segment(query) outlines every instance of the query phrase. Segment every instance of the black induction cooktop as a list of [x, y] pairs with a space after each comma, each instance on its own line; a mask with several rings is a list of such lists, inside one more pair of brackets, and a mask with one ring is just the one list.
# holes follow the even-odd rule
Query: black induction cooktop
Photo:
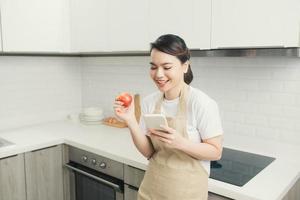
[[223, 152], [221, 160], [215, 161], [211, 161], [211, 167], [210, 178], [238, 186], [242, 186], [252, 179], [255, 176], [272, 162], [276, 159], [275, 158], [241, 151], [236, 150], [227, 148], [223, 148]]

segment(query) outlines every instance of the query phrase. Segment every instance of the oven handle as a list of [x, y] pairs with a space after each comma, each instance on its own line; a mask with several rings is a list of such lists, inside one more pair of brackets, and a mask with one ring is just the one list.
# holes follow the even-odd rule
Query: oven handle
[[104, 179], [98, 177], [94, 175], [88, 173], [84, 171], [72, 166], [68, 164], [64, 164], [64, 166], [71, 170], [73, 170], [81, 174], [91, 178], [100, 182], [107, 185], [112, 187], [114, 189], [118, 191], [121, 191], [121, 189], [119, 185], [112, 183]]

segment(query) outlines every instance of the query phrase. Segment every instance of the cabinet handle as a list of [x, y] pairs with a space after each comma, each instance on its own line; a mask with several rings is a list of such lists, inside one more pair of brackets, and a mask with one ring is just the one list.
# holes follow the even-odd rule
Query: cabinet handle
[[139, 189], [139, 188], [129, 185], [128, 184], [128, 188], [134, 190], [138, 191]]

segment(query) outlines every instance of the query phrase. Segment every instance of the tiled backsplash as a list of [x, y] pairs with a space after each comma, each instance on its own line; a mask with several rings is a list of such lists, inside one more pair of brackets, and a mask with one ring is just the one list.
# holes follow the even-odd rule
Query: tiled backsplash
[[81, 107], [81, 70], [79, 58], [47, 57], [0, 56], [0, 130], [38, 123], [51, 120], [65, 118], [67, 114], [74, 111], [78, 111]]
[[[300, 59], [296, 58], [278, 58], [274, 57], [264, 58], [235, 58], [224, 57], [220, 58], [192, 58], [192, 69], [194, 73], [194, 79], [191, 85], [200, 89], [208, 94], [218, 102], [222, 117], [225, 134], [227, 133], [241, 135], [247, 135], [294, 144], [300, 144]], [[149, 57], [89, 57], [81, 59], [83, 78], [82, 88], [83, 100], [83, 106], [89, 106], [98, 105], [104, 108], [107, 116], [112, 114], [112, 103], [117, 93], [123, 91], [127, 91], [135, 93], [140, 93], [142, 97], [156, 90], [156, 89], [149, 77]]]
[[[133, 93], [139, 93], [142, 97], [157, 90], [149, 77], [149, 57], [88, 57], [82, 58], [68, 57], [38, 57], [0, 56], [0, 130], [16, 127], [57, 119], [65, 118], [68, 113], [79, 111], [82, 106], [100, 106], [104, 108], [106, 117], [112, 115], [112, 106], [114, 98], [119, 92], [126, 91]], [[192, 69], [194, 73], [194, 80], [191, 85], [204, 91], [218, 102], [222, 117], [225, 134], [247, 135], [294, 144], [300, 144], [300, 58], [235, 58], [223, 57], [221, 58], [192, 58]]]
[[86, 58], [82, 58], [81, 62], [82, 66], [83, 81], [82, 84], [83, 106], [93, 106], [97, 105], [103, 107], [106, 115], [112, 115], [112, 108], [114, 99], [118, 93], [125, 91], [132, 93], [138, 93], [142, 95], [145, 95], [152, 92], [156, 90], [150, 79], [148, 74], [149, 64], [149, 59], [146, 57], [90, 57]]

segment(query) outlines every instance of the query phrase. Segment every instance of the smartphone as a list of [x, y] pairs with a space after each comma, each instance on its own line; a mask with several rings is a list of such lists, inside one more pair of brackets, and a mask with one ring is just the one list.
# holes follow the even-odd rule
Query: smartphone
[[145, 122], [146, 128], [151, 129], [149, 128], [153, 129], [160, 130], [164, 131], [164, 129], [159, 126], [162, 125], [168, 126], [167, 120], [165, 116], [162, 114], [147, 114], [143, 115], [143, 117]]

